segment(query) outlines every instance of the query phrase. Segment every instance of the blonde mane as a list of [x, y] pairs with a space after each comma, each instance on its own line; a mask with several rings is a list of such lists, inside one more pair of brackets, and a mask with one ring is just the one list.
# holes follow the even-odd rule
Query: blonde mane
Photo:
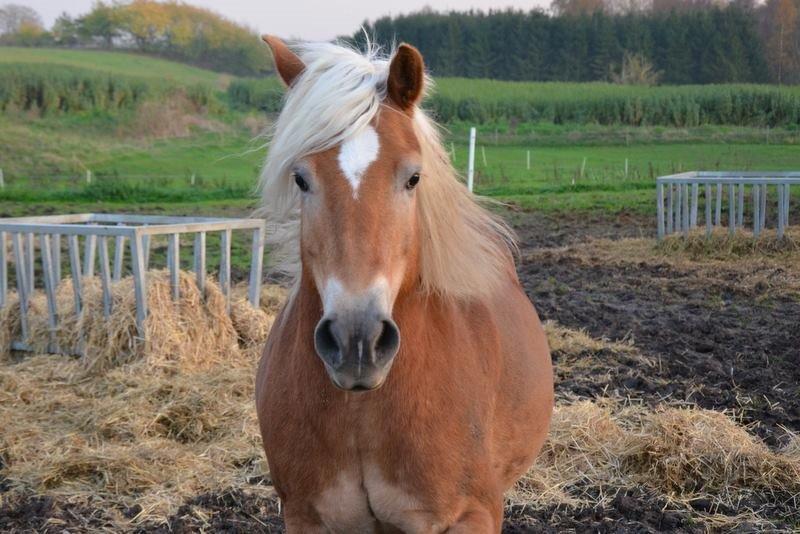
[[[327, 43], [300, 44], [296, 49], [306, 67], [287, 92], [283, 109], [274, 126], [269, 151], [260, 179], [262, 202], [258, 215], [268, 220], [267, 243], [270, 247], [272, 267], [295, 278], [300, 273], [299, 224], [300, 198], [291, 176], [292, 166], [297, 159], [334, 147], [369, 124], [379, 112], [386, 95], [389, 60], [372, 47], [364, 54], [343, 46]], [[424, 291], [455, 298], [479, 297], [492, 292], [509, 276], [516, 247], [513, 232], [504, 222], [480, 205], [480, 199], [469, 192], [455, 171], [443, 146], [436, 126], [421, 108], [414, 111], [414, 126], [422, 151], [422, 182], [417, 191], [421, 241], [421, 284]]]

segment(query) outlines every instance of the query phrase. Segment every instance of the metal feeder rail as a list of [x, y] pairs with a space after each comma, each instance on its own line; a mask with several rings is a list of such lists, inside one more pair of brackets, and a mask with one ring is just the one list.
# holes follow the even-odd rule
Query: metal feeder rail
[[[11, 347], [17, 350], [32, 350], [29, 344], [28, 310], [35, 285], [35, 236], [38, 236], [43, 281], [51, 336], [49, 352], [82, 354], [82, 348], [61, 349], [57, 346], [54, 333], [58, 325], [56, 302], [56, 289], [61, 279], [62, 237], [66, 237], [76, 313], [80, 314], [82, 307], [82, 279], [86, 276], [93, 276], [97, 254], [99, 259], [104, 315], [109, 318], [112, 310], [111, 284], [121, 279], [127, 241], [129, 250], [136, 305], [136, 324], [140, 336], [144, 337], [144, 323], [147, 316], [146, 276], [149, 266], [151, 237], [167, 235], [167, 268], [169, 272], [173, 299], [179, 299], [180, 238], [182, 234], [194, 234], [193, 253], [193, 267], [199, 292], [204, 293], [206, 277], [206, 236], [210, 233], [220, 233], [220, 247], [219, 282], [230, 312], [231, 268], [231, 244], [233, 231], [251, 232], [252, 236], [252, 250], [249, 280], [248, 299], [253, 306], [259, 306], [264, 253], [265, 223], [264, 219], [244, 219], [201, 217], [183, 217], [88, 213], [80, 214], [24, 217], [0, 219], [0, 309], [8, 304], [8, 290], [9, 258], [6, 241], [11, 240], [19, 301], [22, 339], [13, 341]], [[115, 239], [114, 258], [109, 257], [109, 239]], [[83, 236], [83, 261], [81, 265], [79, 236]]]

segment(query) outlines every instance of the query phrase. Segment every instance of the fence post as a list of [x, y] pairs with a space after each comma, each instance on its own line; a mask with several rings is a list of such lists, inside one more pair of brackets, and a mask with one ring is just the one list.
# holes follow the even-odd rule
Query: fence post
[[86, 182], [87, 184], [91, 184], [92, 180], [92, 173], [88, 168], [86, 171]]
[[226, 299], [226, 307], [228, 312], [230, 312], [230, 289], [231, 243], [232, 233], [230, 229], [222, 231], [220, 244], [221, 248], [220, 261], [220, 268], [219, 277], [221, 289]]
[[27, 316], [28, 306], [28, 281], [26, 280], [28, 272], [25, 257], [25, 252], [21, 234], [17, 232], [13, 234], [12, 239], [13, 251], [16, 264], [17, 291], [19, 296], [20, 318], [22, 340], [25, 344], [28, 339], [28, 320]]
[[692, 192], [691, 203], [691, 219], [690, 224], [693, 229], [697, 226], [698, 204], [698, 200], [699, 192], [698, 194], [699, 187], [699, 183], [693, 183], [691, 188]]
[[785, 219], [785, 226], [788, 226], [790, 222], [790, 184], [785, 184], [785, 188], [784, 199], [785, 207], [784, 211]]
[[145, 338], [145, 331], [144, 327], [147, 314], [147, 301], [145, 272], [144, 251], [142, 236], [137, 229], [131, 239], [130, 245], [133, 268], [134, 287], [136, 303], [136, 319], [137, 329], [141, 338]]
[[745, 184], [743, 183], [738, 186], [738, 208], [737, 212], [738, 224], [739, 228], [743, 230], [744, 228], [744, 200]]
[[170, 278], [170, 283], [173, 301], [178, 301], [180, 296], [179, 287], [179, 271], [180, 265], [179, 252], [179, 234], [173, 233], [168, 235], [168, 266]]
[[51, 241], [50, 245], [51, 249], [51, 256], [53, 264], [53, 269], [52, 269], [54, 281], [53, 282], [56, 289], [60, 283], [62, 275], [61, 272], [61, 234], [53, 234], [51, 237]]
[[760, 209], [761, 205], [760, 196], [760, 185], [757, 184], [752, 187], [753, 201], [753, 229], [754, 237], [759, 237], [760, 233], [760, 224], [761, 220]]
[[250, 303], [255, 307], [259, 307], [260, 300], [261, 282], [263, 267], [264, 244], [265, 234], [265, 228], [262, 226], [253, 231], [252, 253], [251, 264], [249, 296]]
[[24, 261], [25, 259], [24, 267], [26, 271], [27, 292], [28, 296], [32, 295], [35, 288], [35, 276], [34, 261], [35, 257], [34, 252], [34, 235], [28, 232], [25, 236], [25, 248]]
[[469, 147], [468, 172], [468, 178], [467, 185], [470, 192], [474, 191], [473, 190], [474, 182], [474, 166], [475, 152], [476, 130], [475, 126], [470, 128]]
[[785, 193], [785, 189], [782, 184], [777, 186], [778, 196], [778, 212], [777, 231], [777, 235], [778, 239], [782, 239], [784, 234], [784, 224], [785, 216], [784, 212], [785, 206], [784, 197]]
[[0, 168], [0, 188], [4, 189], [5, 188], [5, 184], [4, 175], [2, 168]]
[[683, 227], [684, 235], [688, 237], [690, 227], [689, 198], [689, 187], [688, 183], [683, 185], [684, 190], [683, 197]]
[[108, 245], [108, 240], [107, 236], [99, 236], [99, 250], [100, 270], [103, 298], [103, 309], [105, 318], [110, 317], [112, 309], [111, 278]]
[[40, 236], [40, 243], [42, 263], [42, 274], [44, 281], [48, 314], [48, 319], [49, 341], [48, 352], [58, 352], [56, 333], [58, 319], [57, 314], [56, 301], [51, 250], [50, 245], [50, 235], [42, 233]]
[[195, 234], [194, 249], [194, 270], [196, 278], [196, 283], [201, 296], [205, 296], [206, 262], [206, 232], [202, 231]]
[[706, 236], [708, 238], [710, 238], [712, 233], [712, 191], [711, 184], [707, 183], [705, 185], [705, 214]]
[[683, 188], [681, 183], [675, 183], [677, 199], [676, 197], [674, 217], [675, 221], [674, 229], [676, 233], [681, 231], [682, 222], [682, 218], [681, 213], [682, 204]]
[[120, 280], [122, 275], [124, 257], [125, 241], [125, 236], [117, 236], [115, 239], [114, 262], [113, 269], [113, 280], [116, 282]]
[[92, 235], [85, 236], [85, 243], [83, 276], [88, 277], [94, 276], [96, 245], [96, 235]]
[[530, 170], [531, 162], [530, 150], [527, 150], [527, 170]]
[[736, 226], [736, 209], [735, 188], [735, 184], [728, 184], [729, 200], [729, 232], [732, 236], [735, 232]]
[[7, 241], [5, 232], [0, 232], [0, 309], [4, 308], [7, 300], [8, 282], [8, 267], [6, 251], [6, 245]]
[[659, 181], [657, 184], [657, 217], [658, 239], [659, 241], [663, 240], [665, 231], [664, 210], [664, 187], [663, 183]]
[[666, 233], [670, 235], [673, 231], [673, 227], [674, 195], [674, 186], [671, 181], [667, 183], [667, 198], [666, 221]]

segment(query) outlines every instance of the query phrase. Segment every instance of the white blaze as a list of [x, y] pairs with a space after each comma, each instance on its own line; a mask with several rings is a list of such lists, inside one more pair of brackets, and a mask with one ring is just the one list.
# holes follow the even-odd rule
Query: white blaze
[[367, 126], [359, 132], [347, 139], [342, 143], [338, 157], [338, 161], [341, 169], [353, 189], [353, 197], [357, 197], [362, 176], [372, 162], [376, 161], [380, 147], [379, 139], [376, 130], [371, 126]]

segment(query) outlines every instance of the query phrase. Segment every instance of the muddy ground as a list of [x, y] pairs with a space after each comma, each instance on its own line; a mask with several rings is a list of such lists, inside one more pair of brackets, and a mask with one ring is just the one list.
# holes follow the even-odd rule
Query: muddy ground
[[[800, 303], [796, 297], [780, 297], [779, 292], [761, 300], [740, 287], [741, 271], [733, 267], [710, 280], [702, 269], [647, 262], [633, 262], [611, 265], [567, 248], [589, 239], [651, 236], [654, 230], [651, 219], [626, 214], [569, 218], [517, 213], [512, 218], [521, 239], [522, 259], [519, 270], [523, 285], [544, 320], [553, 320], [566, 327], [586, 330], [592, 337], [632, 341], [650, 365], [643, 366], [641, 359], [618, 354], [593, 359], [591, 365], [579, 366], [557, 374], [557, 393], [563, 399], [621, 396], [640, 400], [648, 404], [686, 403], [735, 413], [772, 447], [781, 447], [789, 431], [800, 432]], [[628, 490], [613, 497], [607, 506], [577, 510], [563, 507], [515, 507], [508, 509], [504, 532], [705, 532], [708, 527], [697, 521], [692, 510], [677, 510], [640, 490]], [[274, 500], [232, 491], [199, 496], [189, 501], [164, 525], [139, 525], [140, 532], [283, 532]], [[3, 500], [0, 492], [0, 531], [84, 531], [114, 528], [114, 519], [103, 509], [73, 505], [48, 497], [29, 496]], [[731, 516], [760, 508], [779, 530], [795, 529], [793, 505], [787, 496], [753, 496], [735, 508], [714, 511]], [[691, 503], [698, 513], [708, 512], [709, 502]], [[748, 532], [757, 528], [745, 521], [736, 531]], [[553, 353], [556, 361], [564, 355]], [[129, 510], [131, 518], [139, 511]]]

